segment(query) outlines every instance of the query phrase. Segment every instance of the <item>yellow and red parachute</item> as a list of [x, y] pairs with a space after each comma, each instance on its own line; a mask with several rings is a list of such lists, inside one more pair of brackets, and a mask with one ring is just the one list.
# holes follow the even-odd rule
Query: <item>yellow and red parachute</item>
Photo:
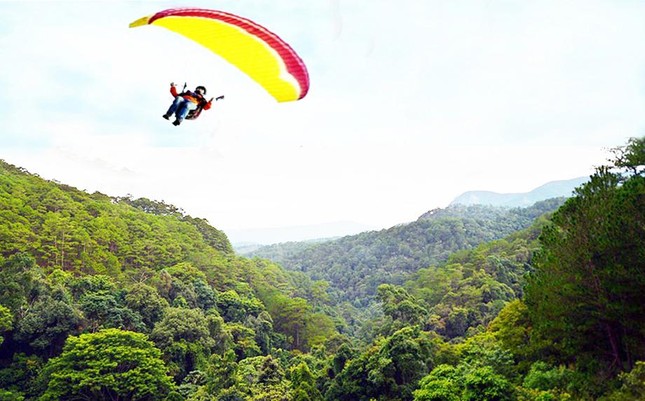
[[161, 26], [180, 34], [204, 46], [234, 65], [258, 83], [279, 102], [293, 101], [301, 99], [307, 94], [309, 87], [309, 77], [305, 64], [293, 49], [279, 37], [267, 29], [248, 19], [222, 11], [194, 8], [175, 8], [161, 11], [151, 16], [143, 17], [131, 23], [130, 27], [149, 25]]

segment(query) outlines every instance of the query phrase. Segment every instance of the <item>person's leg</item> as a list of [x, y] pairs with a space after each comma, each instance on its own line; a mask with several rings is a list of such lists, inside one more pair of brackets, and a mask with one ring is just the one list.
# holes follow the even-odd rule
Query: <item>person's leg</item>
[[181, 104], [177, 110], [175, 123], [177, 125], [182, 122], [191, 110], [195, 110], [197, 107], [197, 105], [189, 101], [186, 101]]
[[165, 113], [163, 117], [167, 119], [173, 114], [174, 114], [182, 102], [187, 102], [184, 98], [180, 96], [176, 96], [173, 102], [166, 113]]

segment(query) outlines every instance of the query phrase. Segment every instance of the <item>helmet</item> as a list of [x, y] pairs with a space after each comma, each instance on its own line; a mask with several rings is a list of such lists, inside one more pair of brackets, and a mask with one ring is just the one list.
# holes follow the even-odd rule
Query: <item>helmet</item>
[[200, 89], [204, 90], [203, 91], [205, 95], [206, 93], [207, 92], [205, 87], [200, 85], [201, 86], [197, 86], [196, 89], [196, 90]]

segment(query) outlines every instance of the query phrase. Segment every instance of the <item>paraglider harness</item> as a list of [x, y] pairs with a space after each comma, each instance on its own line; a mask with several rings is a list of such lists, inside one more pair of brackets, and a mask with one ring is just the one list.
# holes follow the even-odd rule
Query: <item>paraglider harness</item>
[[[191, 109], [185, 118], [187, 120], [194, 120], [198, 118], [202, 111], [204, 106], [207, 103], [201, 102], [199, 102], [196, 109], [192, 110]], [[225, 98], [222, 94], [216, 98], [211, 98], [209, 102], [214, 100], [217, 101]], [[187, 87], [187, 83], [184, 84], [184, 85], [181, 93], [185, 93]]]
[[198, 118], [203, 108], [202, 103], [198, 104], [197, 108], [193, 110], [190, 110], [186, 117], [184, 118], [187, 120], [194, 120]]

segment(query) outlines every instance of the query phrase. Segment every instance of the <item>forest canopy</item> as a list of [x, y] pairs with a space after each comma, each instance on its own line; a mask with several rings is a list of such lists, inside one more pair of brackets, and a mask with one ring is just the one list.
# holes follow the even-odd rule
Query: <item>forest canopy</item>
[[[639, 400], [645, 398], [645, 181], [645, 139], [631, 138], [626, 145], [615, 148], [607, 165], [601, 167], [569, 198], [512, 211], [504, 218], [496, 211], [479, 207], [480, 217], [450, 215], [454, 210], [435, 210], [404, 232], [403, 227], [357, 236], [376, 241], [373, 252], [351, 237], [317, 249], [346, 249], [351, 260], [335, 251], [323, 259], [319, 250], [304, 251], [299, 268], [286, 269], [273, 260], [236, 256], [223, 232], [165, 202], [88, 193], [40, 177], [0, 161], [0, 400], [92, 399], [97, 400], [357, 400], [361, 401], [498, 400]], [[431, 235], [447, 247], [421, 247]], [[369, 294], [369, 302], [353, 302], [350, 294]]]

